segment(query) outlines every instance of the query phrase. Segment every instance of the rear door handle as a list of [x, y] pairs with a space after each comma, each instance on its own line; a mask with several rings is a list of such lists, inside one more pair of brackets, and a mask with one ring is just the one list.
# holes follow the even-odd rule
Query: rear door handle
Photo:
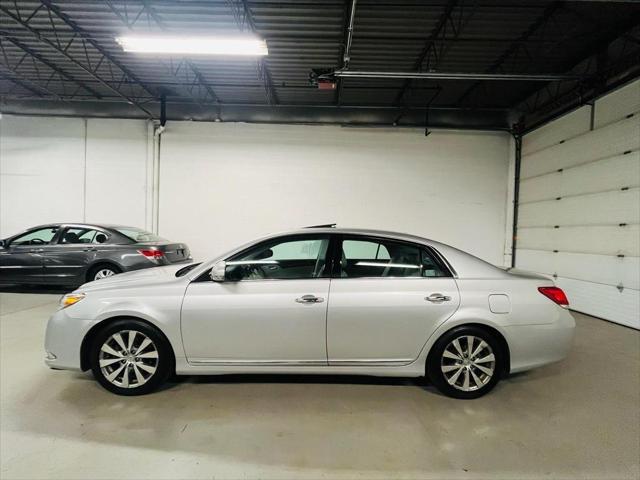
[[320, 303], [324, 301], [324, 298], [315, 296], [315, 295], [308, 294], [295, 299], [296, 302], [305, 304], [312, 303]]
[[30, 249], [30, 253], [40, 253], [44, 251], [44, 249], [43, 248], [39, 248], [37, 249]]
[[97, 251], [97, 248], [95, 247], [87, 247], [82, 250], [86, 252], [91, 251]]
[[434, 293], [424, 298], [426, 300], [433, 303], [439, 303], [446, 302], [451, 300], [451, 297], [438, 293]]

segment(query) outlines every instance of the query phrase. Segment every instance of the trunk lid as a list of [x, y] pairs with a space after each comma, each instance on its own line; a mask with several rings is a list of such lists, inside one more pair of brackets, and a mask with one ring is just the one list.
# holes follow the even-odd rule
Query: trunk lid
[[164, 254], [164, 257], [169, 264], [184, 262], [191, 259], [190, 251], [187, 245], [182, 243], [149, 242], [140, 245], [140, 249], [144, 249], [152, 247], [160, 251]]

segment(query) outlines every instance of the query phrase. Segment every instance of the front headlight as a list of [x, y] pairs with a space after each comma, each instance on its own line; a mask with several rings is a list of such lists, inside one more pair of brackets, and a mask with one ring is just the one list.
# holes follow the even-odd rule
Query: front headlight
[[63, 309], [73, 305], [79, 302], [86, 297], [84, 293], [71, 293], [63, 296], [61, 300], [59, 305], [60, 309]]

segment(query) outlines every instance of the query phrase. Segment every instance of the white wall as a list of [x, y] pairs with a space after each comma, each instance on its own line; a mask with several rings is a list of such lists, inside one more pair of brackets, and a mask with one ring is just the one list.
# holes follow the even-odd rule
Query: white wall
[[497, 264], [503, 264], [504, 255], [510, 137], [506, 134], [436, 131], [426, 138], [422, 130], [343, 128], [335, 126], [304, 126], [170, 122], [161, 138], [159, 231], [164, 236], [189, 243], [196, 257], [207, 257], [264, 234], [309, 225], [335, 222], [340, 226], [388, 229], [421, 235], [449, 243]]
[[640, 80], [596, 100], [594, 107], [585, 106], [524, 136], [521, 174], [517, 261], [518, 267], [555, 275], [560, 286], [564, 288], [574, 309], [640, 329]]
[[3, 115], [0, 121], [0, 238], [6, 237], [28, 227], [49, 222], [76, 222], [119, 223], [143, 226], [147, 223], [147, 212], [151, 207], [147, 199], [148, 129], [147, 122], [132, 120], [108, 120], [53, 117], [36, 117]]
[[169, 122], [161, 140], [160, 155], [150, 125], [143, 121], [58, 118], [3, 115], [0, 121], [0, 238], [37, 224], [60, 221], [119, 223], [152, 228], [168, 238], [189, 243], [196, 258], [204, 259], [256, 236], [307, 225], [337, 222], [340, 226], [367, 227], [403, 231], [434, 238], [469, 251], [495, 264], [503, 264], [510, 219], [506, 214], [509, 179], [510, 136], [499, 133], [436, 131], [426, 138], [422, 130], [345, 128], [335, 127]]

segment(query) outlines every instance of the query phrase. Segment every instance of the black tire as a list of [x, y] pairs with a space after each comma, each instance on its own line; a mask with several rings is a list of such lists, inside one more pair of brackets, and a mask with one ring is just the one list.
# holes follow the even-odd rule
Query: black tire
[[[440, 392], [452, 398], [465, 399], [472, 399], [480, 397], [492, 390], [500, 379], [504, 370], [505, 360], [503, 350], [499, 341], [487, 330], [474, 326], [460, 326], [447, 332], [434, 344], [428, 356], [426, 370], [427, 376]], [[478, 360], [485, 360], [493, 355], [494, 362], [472, 363], [468, 358], [468, 336], [472, 336], [471, 345], [474, 350], [481, 344], [477, 339], [484, 341], [488, 347], [481, 350], [474, 358]], [[464, 355], [460, 355], [460, 360], [455, 359], [445, 356], [445, 350], [449, 347], [456, 351], [454, 343], [456, 339]], [[448, 369], [452, 373], [448, 378], [442, 368]], [[465, 390], [465, 376], [469, 377], [467, 387], [472, 389]], [[490, 377], [486, 372], [493, 366], [493, 373]], [[458, 377], [453, 378], [457, 372], [460, 372]], [[468, 366], [465, 362], [471, 362]], [[453, 384], [449, 382], [453, 379]]]
[[[109, 324], [97, 333], [92, 342], [90, 354], [90, 366], [96, 380], [106, 389], [115, 394], [128, 396], [141, 395], [149, 393], [155, 390], [165, 383], [174, 368], [174, 362], [171, 348], [164, 336], [154, 327], [144, 322], [134, 319], [122, 319]], [[132, 351], [127, 351], [129, 357], [120, 357], [101, 351], [105, 343], [113, 349], [118, 349], [116, 340], [113, 336], [120, 333], [123, 341], [128, 344], [129, 332], [133, 332], [134, 343]], [[124, 370], [111, 381], [105, 375], [107, 370], [111, 375], [121, 366]], [[142, 346], [145, 337], [152, 341], [139, 352], [135, 352], [136, 347]], [[137, 355], [153, 355], [154, 348], [157, 353], [157, 358], [138, 358]], [[100, 365], [101, 354], [106, 362], [114, 361], [103, 369]], [[139, 373], [146, 378], [144, 382], [137, 386], [138, 382], [137, 377]], [[155, 368], [154, 372], [150, 374], [148, 370]], [[124, 379], [125, 370], [127, 375], [126, 383]], [[115, 361], [120, 358], [124, 360]]]
[[100, 264], [93, 267], [88, 271], [87, 276], [87, 280], [88, 282], [96, 280], [96, 276], [98, 272], [103, 271], [109, 271], [113, 272], [112, 275], [116, 275], [123, 272], [121, 269], [111, 264]]

